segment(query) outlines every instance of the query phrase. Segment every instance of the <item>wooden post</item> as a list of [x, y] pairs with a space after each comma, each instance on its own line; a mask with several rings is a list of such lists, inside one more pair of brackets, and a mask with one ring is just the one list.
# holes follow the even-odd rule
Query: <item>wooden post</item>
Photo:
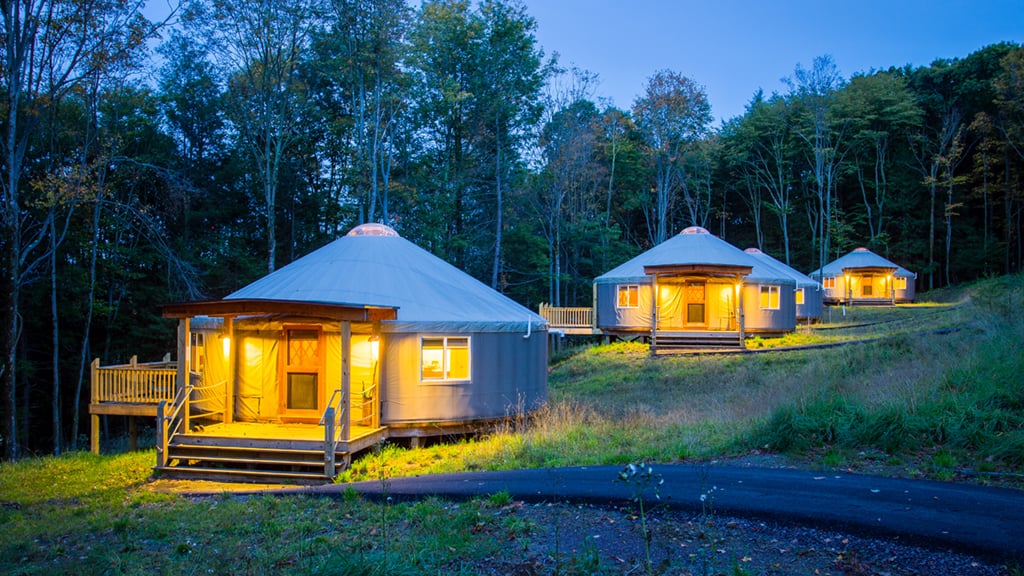
[[[90, 366], [90, 405], [98, 404], [99, 392], [98, 388], [99, 384], [98, 379], [99, 359], [95, 357]], [[91, 452], [98, 455], [100, 452], [100, 423], [98, 414], [91, 413], [90, 442]]]
[[380, 331], [380, 322], [376, 320], [373, 324], [373, 331], [378, 339], [376, 343], [376, 357], [374, 358], [373, 377], [372, 385], [374, 392], [371, 399], [372, 402], [371, 407], [372, 412], [371, 421], [371, 426], [375, 429], [380, 428], [380, 419], [382, 407], [382, 378], [381, 374], [382, 358], [385, 348], [385, 343], [383, 335]]
[[227, 323], [227, 337], [229, 340], [229, 346], [227, 362], [227, 376], [225, 396], [225, 401], [224, 422], [229, 423], [233, 421], [234, 394], [237, 354], [238, 344], [235, 339], [234, 324], [234, 317], [230, 316], [224, 319]]
[[743, 277], [737, 274], [736, 278], [737, 294], [738, 292], [737, 300], [740, 347], [745, 349], [745, 317], [743, 303], [743, 291], [744, 293]]
[[658, 275], [654, 274], [652, 278], [651, 290], [652, 289], [651, 307], [652, 305], [651, 314], [652, 321], [651, 326], [651, 339], [650, 350], [652, 354], [657, 350], [657, 343], [658, 317], [660, 313], [660, 297], [658, 287]]
[[156, 446], [157, 468], [161, 468], [165, 466], [167, 462], [166, 456], [168, 444], [166, 423], [165, 422], [165, 411], [167, 402], [162, 400], [157, 404], [156, 419], [156, 431], [157, 437]]
[[190, 329], [190, 318], [180, 318], [177, 335], [178, 339], [177, 346], [178, 358], [176, 390], [175, 399], [180, 393], [183, 397], [183, 401], [184, 405], [182, 414], [183, 422], [183, 430], [186, 434], [190, 427], [190, 413], [189, 398], [186, 392], [190, 383], [191, 374], [190, 357], [190, 342], [191, 338]]
[[342, 429], [341, 436], [342, 441], [348, 442], [350, 437], [350, 429], [351, 421], [354, 416], [351, 409], [351, 376], [350, 372], [351, 368], [351, 323], [348, 321], [341, 321], [341, 398], [340, 407], [342, 420], [341, 425]]
[[327, 478], [333, 478], [336, 459], [334, 438], [335, 440], [335, 423], [336, 419], [333, 406], [329, 406], [325, 411], [324, 426], [324, 473]]

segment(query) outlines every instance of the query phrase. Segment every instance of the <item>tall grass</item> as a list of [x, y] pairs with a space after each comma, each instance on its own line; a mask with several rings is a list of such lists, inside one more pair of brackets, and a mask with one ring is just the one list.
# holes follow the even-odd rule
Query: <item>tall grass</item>
[[[665, 462], [707, 458], [767, 451], [804, 458], [825, 452], [851, 454], [880, 452], [907, 461], [941, 451], [945, 464], [984, 470], [1018, 470], [1024, 459], [1024, 389], [1019, 382], [1024, 356], [1019, 350], [1024, 323], [1019, 307], [1024, 304], [1021, 276], [984, 281], [943, 297], [958, 304], [928, 304], [912, 307], [849, 309], [844, 320], [821, 327], [830, 339], [836, 331], [850, 332], [844, 337], [871, 341], [832, 348], [775, 351], [753, 355], [651, 357], [643, 344], [619, 343], [586, 349], [561, 360], [549, 373], [549, 404], [513, 432], [503, 432], [457, 444], [410, 451], [397, 450], [389, 460], [402, 473], [429, 473], [465, 470], [572, 465], [623, 464], [643, 459]], [[358, 465], [347, 478], [374, 478], [372, 465]]]
[[891, 338], [867, 346], [846, 348], [834, 355], [824, 355], [818, 365], [818, 387], [792, 398], [754, 426], [736, 445], [742, 447], [762, 446], [779, 451], [804, 452], [816, 448], [873, 449], [897, 456], [928, 450], [954, 453], [961, 466], [987, 470], [1019, 471], [1024, 462], [1024, 389], [1019, 376], [1024, 368], [1024, 355], [1020, 347], [1024, 331], [1020, 306], [1024, 301], [1020, 275], [977, 283], [966, 291], [967, 301], [960, 308], [955, 332]]

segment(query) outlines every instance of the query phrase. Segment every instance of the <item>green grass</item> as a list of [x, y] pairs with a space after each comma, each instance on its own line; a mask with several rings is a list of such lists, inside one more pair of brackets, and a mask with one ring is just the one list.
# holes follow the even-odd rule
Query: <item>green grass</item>
[[[847, 310], [847, 317], [808, 330], [802, 338], [878, 339], [849, 346], [768, 352], [748, 355], [650, 357], [645, 346], [621, 343], [582, 350], [559, 361], [551, 370], [549, 404], [516, 430], [411, 451], [387, 444], [377, 453], [357, 460], [343, 478], [382, 481], [399, 475], [528, 467], [686, 461], [765, 453], [802, 461], [807, 465], [930, 477], [942, 480], [962, 479], [964, 469], [973, 471], [972, 479], [1018, 478], [1024, 467], [1024, 358], [1019, 343], [1024, 340], [1024, 276], [986, 280], [942, 297], [952, 305]], [[155, 455], [148, 451], [109, 456], [76, 453], [0, 464], [0, 574], [195, 574], [199, 573], [352, 574], [472, 573], [476, 567], [498, 563], [512, 571], [536, 527], [504, 510], [511, 504], [503, 492], [460, 505], [431, 499], [417, 503], [372, 504], [350, 492], [335, 500], [303, 497], [187, 498], [146, 489]], [[595, 571], [593, 551], [582, 550], [575, 556], [556, 559], [570, 574]]]

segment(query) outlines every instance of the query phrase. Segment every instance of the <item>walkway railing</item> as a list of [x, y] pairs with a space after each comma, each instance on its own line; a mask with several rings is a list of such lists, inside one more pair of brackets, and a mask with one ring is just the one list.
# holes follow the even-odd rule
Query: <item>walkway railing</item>
[[548, 323], [551, 328], [588, 328], [593, 326], [593, 308], [585, 307], [553, 307], [543, 303], [539, 306], [539, 313]]

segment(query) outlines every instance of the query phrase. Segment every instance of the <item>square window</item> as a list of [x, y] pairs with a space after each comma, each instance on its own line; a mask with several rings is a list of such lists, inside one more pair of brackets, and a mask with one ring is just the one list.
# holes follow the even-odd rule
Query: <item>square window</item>
[[780, 290], [779, 286], [760, 286], [760, 309], [779, 309], [780, 305]]
[[425, 381], [470, 380], [470, 339], [466, 337], [430, 337], [421, 339], [421, 379]]
[[289, 373], [287, 377], [286, 408], [293, 410], [317, 410], [317, 374], [313, 373]]
[[638, 307], [638, 299], [639, 285], [620, 285], [618, 287], [617, 308], [634, 308]]

